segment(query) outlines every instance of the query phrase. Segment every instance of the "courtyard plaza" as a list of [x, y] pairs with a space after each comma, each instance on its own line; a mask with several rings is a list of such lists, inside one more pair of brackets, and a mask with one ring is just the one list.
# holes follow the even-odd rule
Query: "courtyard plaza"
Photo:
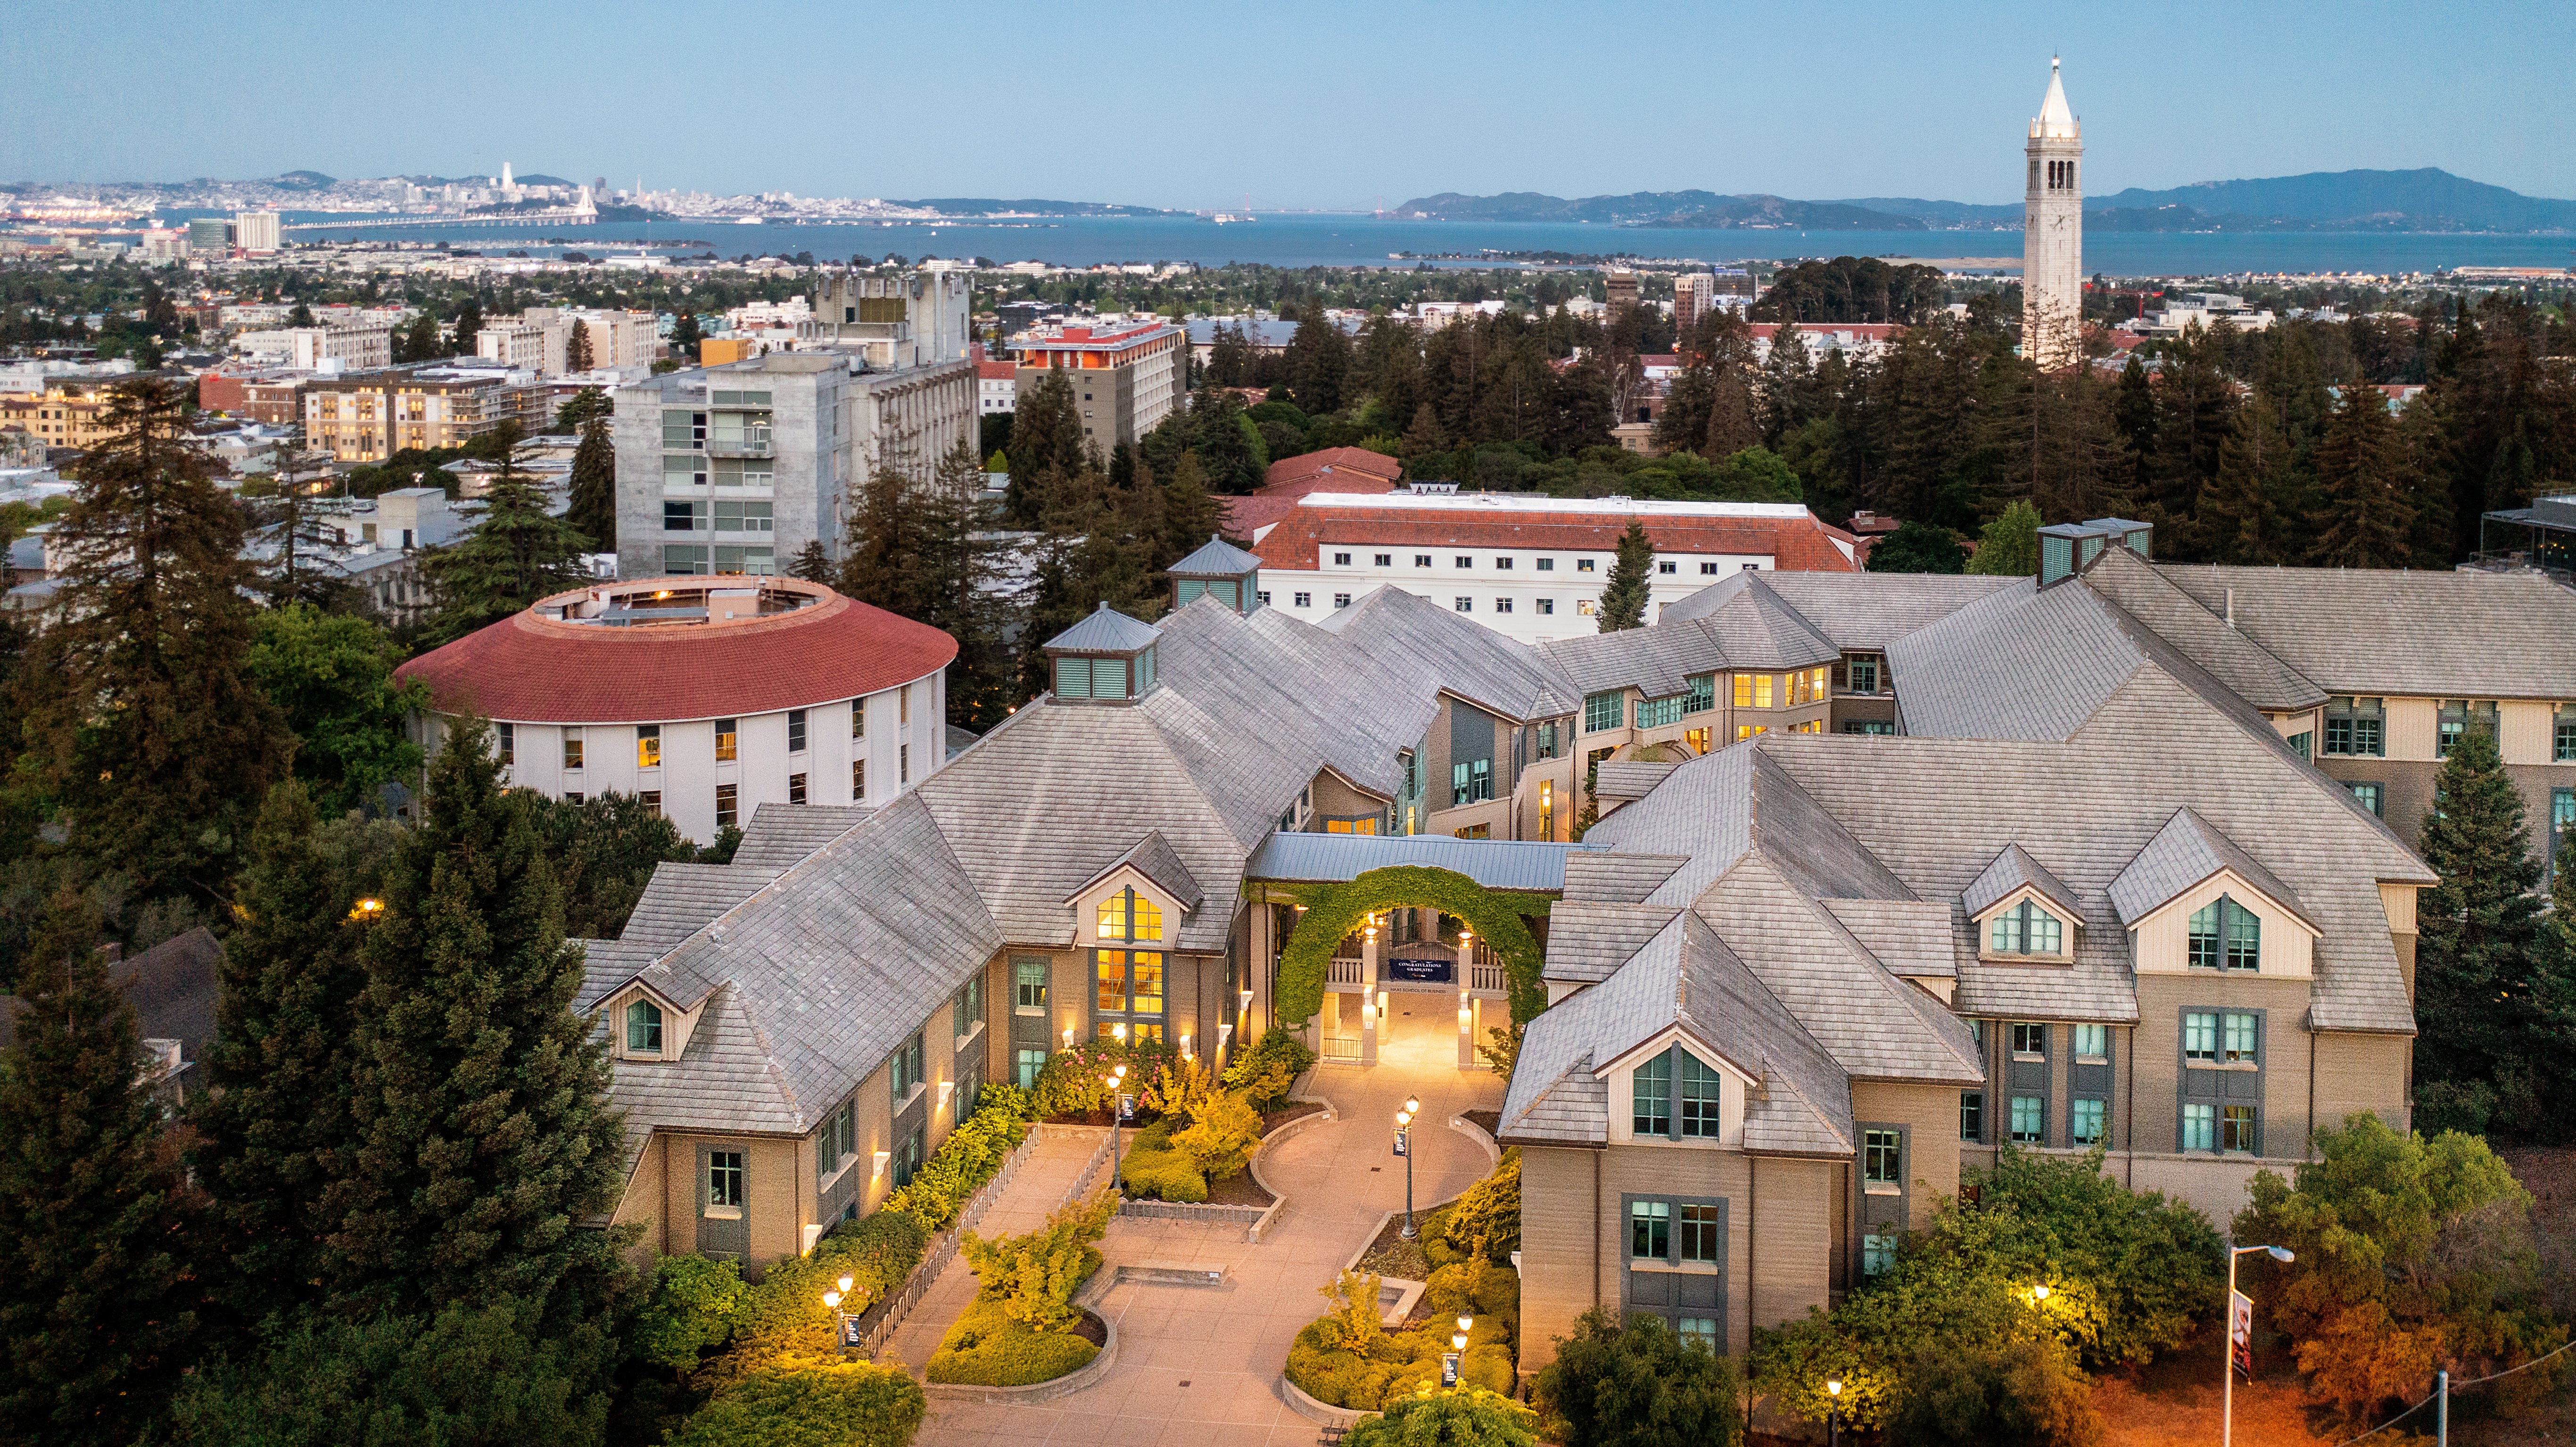
[[[1337, 1118], [1304, 1125], [1257, 1156], [1259, 1175], [1286, 1202], [1261, 1244], [1246, 1243], [1238, 1226], [1121, 1216], [1100, 1245], [1108, 1262], [1224, 1268], [1225, 1282], [1216, 1287], [1120, 1282], [1094, 1307], [1118, 1331], [1117, 1361], [1100, 1379], [1074, 1394], [1031, 1405], [933, 1399], [919, 1447], [1081, 1447], [1109, 1441], [1140, 1447], [1201, 1447], [1221, 1428], [1240, 1447], [1307, 1447], [1320, 1427], [1286, 1405], [1280, 1379], [1295, 1334], [1327, 1309], [1321, 1291], [1405, 1201], [1405, 1161], [1391, 1153], [1394, 1117], [1409, 1097], [1420, 1100], [1421, 1115], [1411, 1136], [1417, 1210], [1452, 1199], [1491, 1171], [1494, 1159], [1477, 1139], [1447, 1123], [1465, 1112], [1497, 1108], [1502, 1084], [1490, 1071], [1458, 1069], [1454, 1013], [1441, 995], [1394, 996], [1375, 1067], [1323, 1063], [1301, 1082], [1302, 1097], [1329, 1101]], [[1044, 1141], [985, 1217], [985, 1235], [1032, 1230], [1070, 1188], [1089, 1153], [1088, 1142]], [[895, 1352], [916, 1375], [974, 1293], [963, 1259], [952, 1264], [895, 1335]]]

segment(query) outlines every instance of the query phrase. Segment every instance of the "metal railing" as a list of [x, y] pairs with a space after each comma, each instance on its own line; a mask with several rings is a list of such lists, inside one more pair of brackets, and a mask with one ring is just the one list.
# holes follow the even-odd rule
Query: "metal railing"
[[1356, 1062], [1361, 1058], [1360, 1041], [1357, 1036], [1327, 1036], [1323, 1039], [1320, 1057], [1326, 1061]]
[[1008, 1155], [994, 1177], [970, 1197], [951, 1226], [933, 1237], [924, 1257], [890, 1298], [877, 1323], [867, 1331], [861, 1345], [861, 1353], [872, 1360], [958, 1252], [964, 1233], [974, 1228], [1035, 1149], [1039, 1131], [1033, 1124], [1019, 1146]]

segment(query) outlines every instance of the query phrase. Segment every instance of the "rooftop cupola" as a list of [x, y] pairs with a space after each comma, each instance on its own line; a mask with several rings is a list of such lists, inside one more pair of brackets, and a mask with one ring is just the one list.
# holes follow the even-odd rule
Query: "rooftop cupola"
[[1053, 696], [1056, 701], [1126, 704], [1149, 695], [1155, 686], [1158, 628], [1115, 611], [1104, 600], [1096, 611], [1043, 645], [1050, 660]]
[[2144, 559], [2152, 560], [2152, 524], [2114, 517], [2045, 526], [2038, 530], [2040, 553], [2039, 585], [2045, 589], [2089, 568], [2109, 547], [2123, 547]]
[[1175, 607], [1186, 605], [1203, 595], [1211, 595], [1227, 607], [1245, 615], [1260, 606], [1257, 585], [1261, 558], [1224, 541], [1221, 535], [1212, 535], [1208, 542], [1166, 570], [1173, 582]]

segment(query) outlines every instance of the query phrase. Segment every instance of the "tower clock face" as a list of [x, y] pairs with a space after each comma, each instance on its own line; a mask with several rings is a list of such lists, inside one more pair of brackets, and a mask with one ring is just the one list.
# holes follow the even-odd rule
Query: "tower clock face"
[[2065, 228], [2067, 218], [2062, 215], [2049, 217], [2049, 229], [2053, 232], [2062, 232]]

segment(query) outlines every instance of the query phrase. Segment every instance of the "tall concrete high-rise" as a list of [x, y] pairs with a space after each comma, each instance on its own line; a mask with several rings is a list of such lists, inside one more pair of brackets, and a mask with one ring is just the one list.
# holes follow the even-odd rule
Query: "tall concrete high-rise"
[[2040, 116], [2031, 121], [2026, 149], [2027, 169], [2023, 271], [2024, 297], [2023, 352], [2043, 367], [2065, 366], [2080, 357], [2082, 266], [2081, 130], [2066, 100], [2055, 56]]

